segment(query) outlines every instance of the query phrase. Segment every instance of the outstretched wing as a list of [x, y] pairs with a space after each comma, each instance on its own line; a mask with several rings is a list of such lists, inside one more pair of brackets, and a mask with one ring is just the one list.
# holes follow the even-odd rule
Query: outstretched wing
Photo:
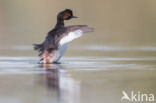
[[92, 32], [93, 30], [93, 28], [91, 28], [85, 25], [73, 25], [75, 26], [70, 26], [66, 27], [66, 31], [67, 29], [66, 33], [64, 33], [63, 37], [60, 39], [59, 44], [59, 45], [63, 45], [70, 42], [75, 39], [80, 37], [85, 33]]

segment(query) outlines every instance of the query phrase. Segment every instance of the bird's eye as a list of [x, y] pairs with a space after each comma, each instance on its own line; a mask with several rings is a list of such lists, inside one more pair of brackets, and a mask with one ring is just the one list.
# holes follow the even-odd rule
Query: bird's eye
[[66, 14], [67, 16], [71, 16], [71, 14], [69, 13]]
[[66, 20], [64, 19], [69, 19], [72, 15], [70, 13], [65, 13], [62, 17], [62, 19]]

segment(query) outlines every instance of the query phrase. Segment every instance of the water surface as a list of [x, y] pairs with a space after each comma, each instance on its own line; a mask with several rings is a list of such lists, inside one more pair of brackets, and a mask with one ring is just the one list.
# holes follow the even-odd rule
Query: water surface
[[[155, 94], [156, 78], [156, 53], [155, 55], [156, 50], [155, 47], [135, 47], [131, 48], [125, 47], [121, 47], [103, 46], [95, 45], [91, 47], [89, 46], [81, 46], [81, 48], [72, 48], [67, 52], [77, 51], [74, 56], [69, 56], [67, 55], [61, 59], [61, 64], [38, 64], [39, 57], [35, 56], [4, 56], [0, 55], [0, 82], [1, 80], [0, 89], [0, 103], [6, 103], [96, 103], [121, 103], [120, 99], [121, 99], [123, 90], [129, 93], [132, 91], [146, 93], [151, 93]], [[27, 46], [22, 46], [16, 45], [9, 49], [1, 48], [4, 52], [7, 51], [15, 51], [20, 53], [24, 51], [28, 53], [32, 52], [31, 47]], [[80, 56], [82, 48], [85, 56]], [[98, 55], [91, 55], [96, 54]], [[90, 53], [87, 52], [90, 51]]]

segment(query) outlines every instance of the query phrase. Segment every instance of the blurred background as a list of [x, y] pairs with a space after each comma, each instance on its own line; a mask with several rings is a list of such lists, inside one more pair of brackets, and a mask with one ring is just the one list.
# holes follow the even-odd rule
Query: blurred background
[[54, 27], [56, 22], [56, 17], [57, 13], [64, 9], [69, 8], [73, 10], [74, 14], [80, 18], [69, 21], [66, 21], [66, 25], [86, 24], [94, 28], [95, 28], [95, 32], [88, 35], [73, 42], [73, 45], [80, 44], [88, 44], [111, 45], [145, 45], [156, 46], [156, 28], [155, 30], [156, 24], [156, 0], [0, 0], [0, 45], [10, 45], [15, 44], [26, 45], [30, 45], [34, 43], [39, 43], [43, 41], [46, 35], [46, 33]]

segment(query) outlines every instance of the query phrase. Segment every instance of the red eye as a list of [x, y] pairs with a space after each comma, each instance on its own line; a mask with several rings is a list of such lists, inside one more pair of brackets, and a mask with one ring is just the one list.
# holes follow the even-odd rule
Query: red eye
[[67, 16], [71, 16], [71, 14], [69, 13], [67, 13]]

